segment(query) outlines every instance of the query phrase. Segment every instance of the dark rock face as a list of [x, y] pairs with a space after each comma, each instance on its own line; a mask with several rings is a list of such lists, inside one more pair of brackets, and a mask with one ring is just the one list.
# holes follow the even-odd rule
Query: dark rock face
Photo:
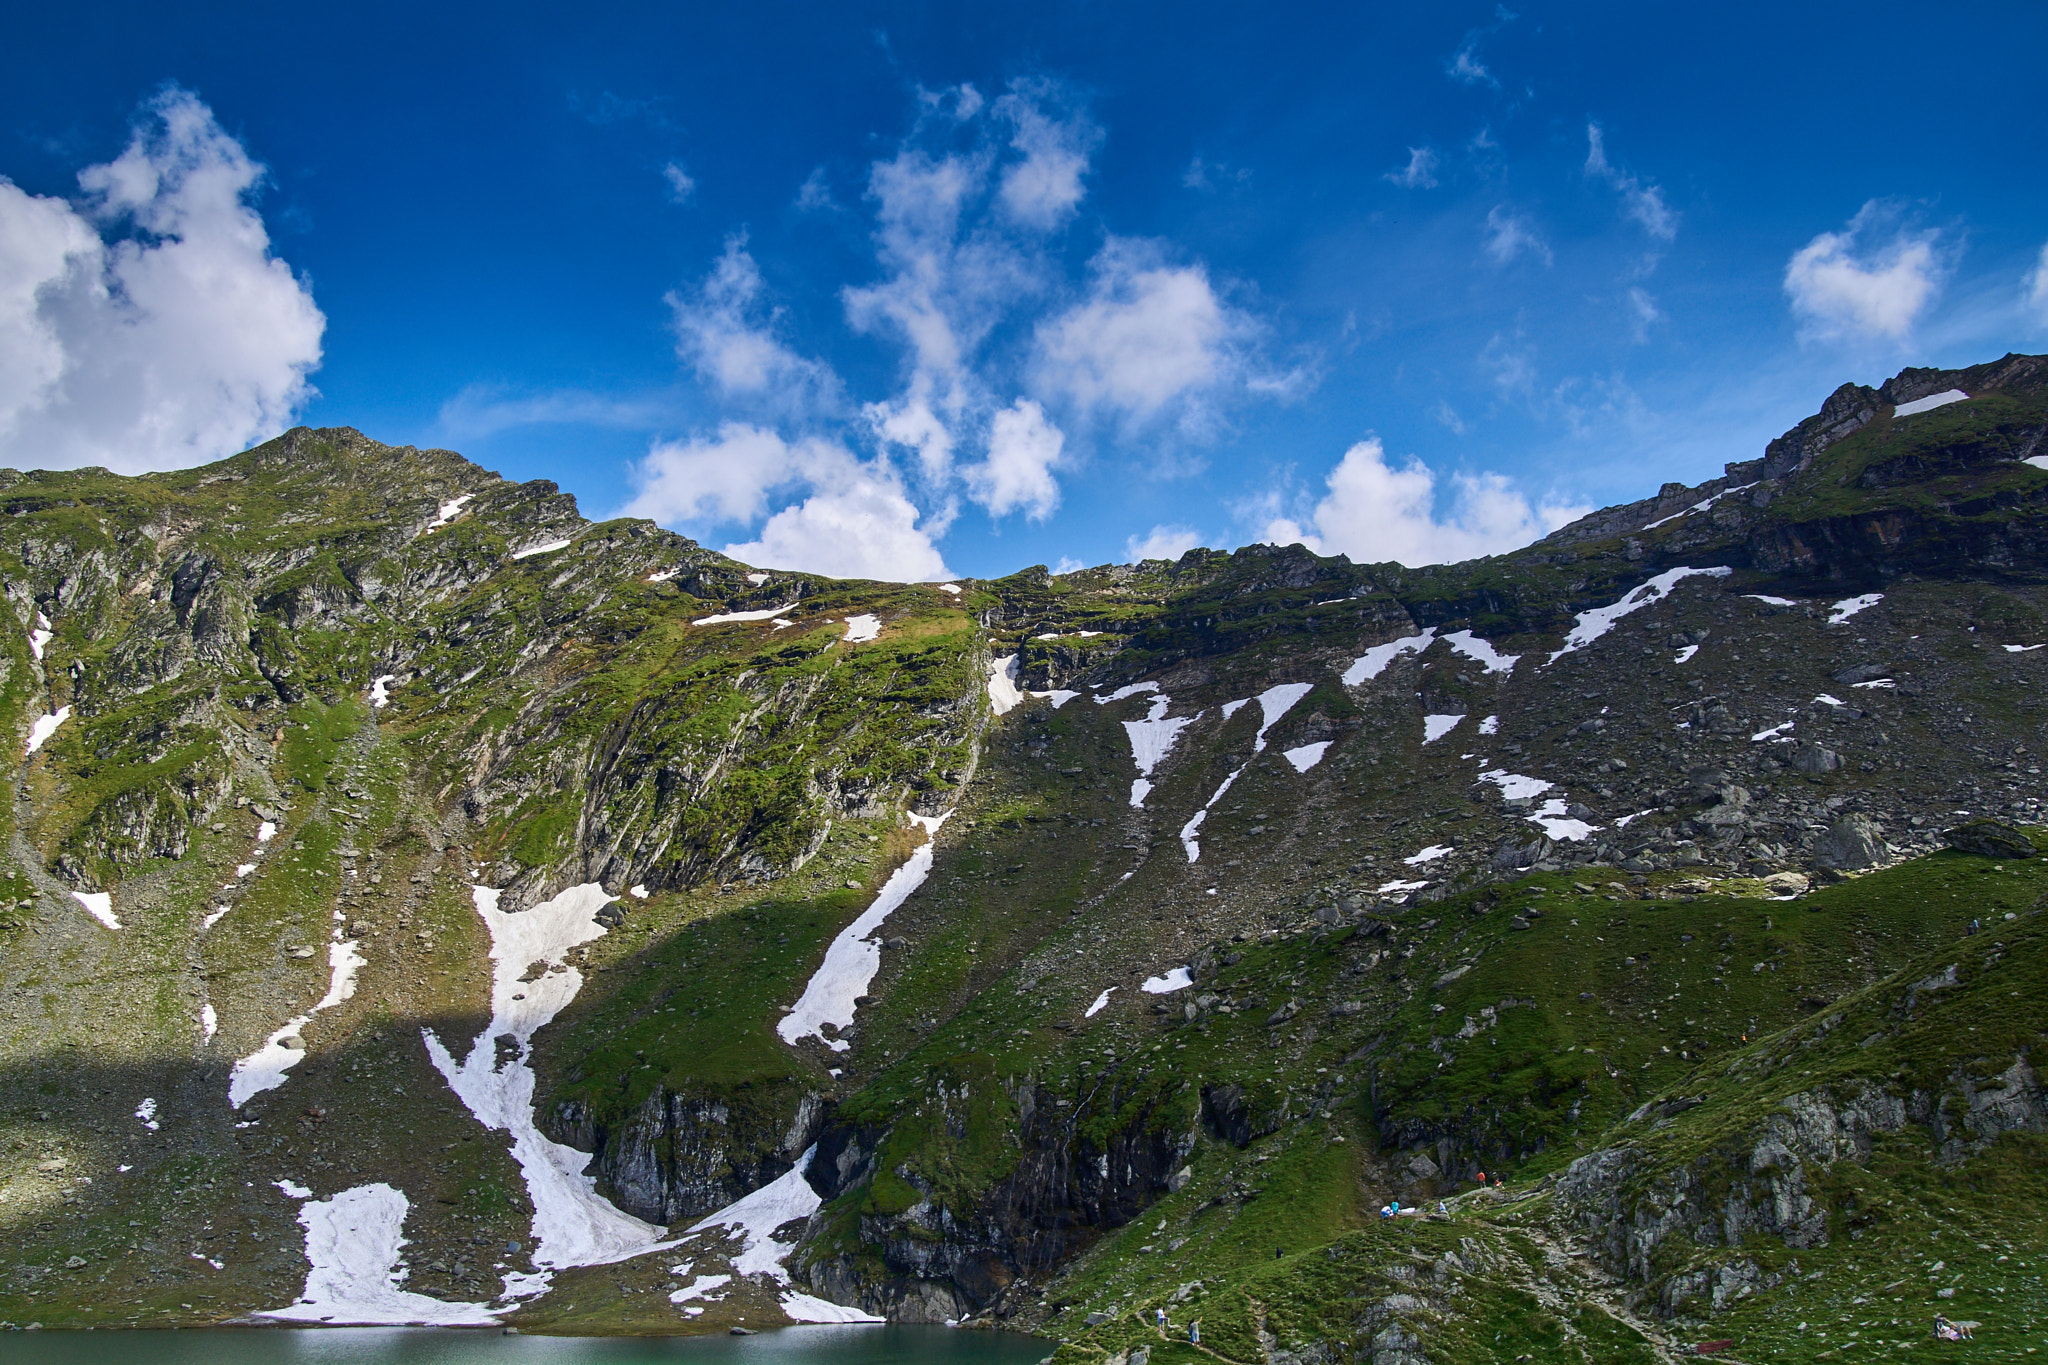
[[746, 1096], [735, 1099], [679, 1094], [663, 1086], [622, 1123], [605, 1125], [574, 1101], [559, 1105], [549, 1126], [554, 1139], [597, 1154], [592, 1169], [607, 1197], [631, 1214], [660, 1225], [684, 1224], [719, 1209], [785, 1174], [816, 1135], [827, 1108], [820, 1096], [808, 1092], [795, 1102], [794, 1113], [764, 1097]]
[[2023, 832], [1997, 821], [1985, 819], [1972, 821], [1945, 831], [1942, 837], [1947, 846], [1962, 852], [1984, 857], [2006, 859], [2021, 859], [2034, 857], [2038, 850]]
[[1782, 479], [1806, 469], [1816, 457], [1830, 446], [1855, 433], [1874, 418], [1882, 400], [1877, 392], [1860, 385], [1845, 383], [1826, 400], [1819, 413], [1767, 445], [1761, 476], [1766, 479]]

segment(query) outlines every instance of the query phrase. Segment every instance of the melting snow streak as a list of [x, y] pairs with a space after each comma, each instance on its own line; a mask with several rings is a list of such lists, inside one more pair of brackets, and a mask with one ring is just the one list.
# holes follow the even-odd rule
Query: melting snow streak
[[1676, 584], [1686, 577], [1701, 575], [1719, 578], [1730, 576], [1732, 569], [1722, 566], [1701, 569], [1682, 567], [1671, 569], [1640, 584], [1614, 603], [1579, 613], [1574, 627], [1568, 634], [1562, 647], [1549, 656], [1546, 666], [1564, 655], [1590, 644], [1608, 632], [1619, 619], [1669, 596]]

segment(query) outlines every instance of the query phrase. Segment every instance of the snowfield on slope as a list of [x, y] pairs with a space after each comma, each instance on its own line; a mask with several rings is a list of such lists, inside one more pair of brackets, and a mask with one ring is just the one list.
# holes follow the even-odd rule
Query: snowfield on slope
[[786, 1224], [809, 1219], [823, 1202], [805, 1177], [816, 1150], [814, 1146], [805, 1150], [789, 1172], [689, 1227], [686, 1236], [721, 1230], [741, 1236], [741, 1249], [728, 1259], [736, 1276], [766, 1278], [781, 1286], [780, 1303], [784, 1313], [798, 1323], [882, 1323], [884, 1319], [792, 1289], [786, 1262], [798, 1243], [777, 1241], [773, 1233]]
[[[261, 1311], [257, 1316], [285, 1321], [349, 1325], [496, 1326], [497, 1316], [486, 1304], [444, 1301], [400, 1289], [399, 1253], [406, 1241], [400, 1233], [410, 1203], [402, 1191], [380, 1182], [344, 1190], [329, 1198], [303, 1203], [297, 1219], [306, 1232], [305, 1252], [310, 1268], [299, 1300], [287, 1307]], [[285, 1180], [275, 1183], [291, 1197], [306, 1198], [311, 1191]]]
[[849, 1050], [850, 1043], [837, 1037], [827, 1038], [825, 1028], [840, 1033], [853, 1024], [857, 999], [864, 995], [880, 968], [881, 943], [873, 935], [925, 880], [931, 871], [938, 831], [950, 816], [951, 812], [935, 818], [909, 814], [907, 818], [927, 832], [927, 839], [913, 851], [909, 859], [891, 875], [870, 907], [835, 937], [799, 999], [776, 1026], [783, 1043], [793, 1045], [805, 1037], [815, 1037], [836, 1053]]
[[[594, 1179], [584, 1173], [593, 1155], [547, 1139], [536, 1126], [533, 1111], [535, 1078], [531, 1065], [531, 1038], [575, 998], [582, 984], [581, 972], [564, 961], [568, 950], [606, 935], [594, 915], [613, 899], [596, 883], [585, 883], [520, 913], [498, 910], [499, 890], [474, 885], [473, 904], [490, 932], [493, 969], [492, 1018], [459, 1065], [432, 1030], [421, 1030], [431, 1060], [472, 1114], [487, 1128], [508, 1132], [533, 1206], [532, 1232], [539, 1246], [532, 1258], [542, 1273], [521, 1278], [521, 1296], [544, 1293], [555, 1269], [612, 1263], [674, 1244], [660, 1240], [661, 1230], [623, 1212], [595, 1193]], [[529, 983], [520, 979], [533, 962], [546, 962], [550, 969]], [[509, 1036], [515, 1045], [512, 1057], [498, 1065], [499, 1039]]]
[[[1289, 683], [1273, 686], [1255, 697], [1261, 708], [1261, 724], [1254, 738], [1253, 755], [1265, 751], [1267, 732], [1297, 703], [1312, 690], [1313, 683]], [[1199, 830], [1207, 815], [1249, 765], [1249, 761], [1228, 775], [1204, 805], [1182, 828], [1179, 835], [1189, 864], [1197, 862], [1200, 856]], [[1222, 709], [1226, 720], [1251, 699], [1226, 703]], [[1307, 770], [1296, 763], [1297, 771]], [[1135, 686], [1156, 686], [1156, 684], [1140, 684]]]
[[1638, 585], [1614, 603], [1580, 612], [1562, 647], [1550, 654], [1545, 665], [1554, 664], [1560, 657], [1589, 645], [1609, 632], [1620, 618], [1667, 598], [1679, 582], [1688, 577], [1701, 576], [1724, 578], [1734, 573], [1728, 566], [1706, 568], [1679, 567], [1668, 570]]

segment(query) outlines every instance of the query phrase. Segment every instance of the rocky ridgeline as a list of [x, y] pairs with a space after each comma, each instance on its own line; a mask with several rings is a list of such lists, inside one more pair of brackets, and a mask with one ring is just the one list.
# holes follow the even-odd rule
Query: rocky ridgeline
[[[551, 483], [510, 484], [456, 456], [305, 429], [206, 469], [146, 477], [0, 472], [0, 585], [21, 629], [1, 648], [0, 705], [26, 751], [10, 811], [0, 1110], [20, 1215], [0, 1212], [0, 1319], [131, 1285], [140, 1321], [201, 1321], [287, 1302], [304, 1274], [292, 1187], [401, 1190], [414, 1290], [465, 1305], [540, 1267], [539, 1208], [501, 1128], [480, 1125], [421, 1051], [421, 1035], [467, 1040], [528, 997], [556, 1001], [532, 1044], [535, 1120], [588, 1165], [616, 1209], [674, 1230], [772, 1192], [798, 1210], [771, 1273], [746, 1233], [700, 1232], [678, 1256], [575, 1261], [510, 1320], [540, 1329], [704, 1330], [789, 1312], [796, 1290], [908, 1321], [998, 1317], [1132, 1356], [1131, 1305], [1204, 1305], [1229, 1359], [1485, 1359], [1465, 1305], [1535, 1302], [1571, 1341], [1611, 1330], [1617, 1360], [1680, 1319], [1743, 1311], [1808, 1282], [1756, 1237], [1818, 1265], [1859, 1224], [1841, 1172], [1912, 1141], [1942, 1170], [1992, 1159], [2044, 1123], [2030, 1063], [1963, 1044], [1960, 1001], [1986, 1002], [2023, 955], [2005, 918], [2031, 904], [2040, 803], [2048, 361], [2017, 357], [1837, 391], [1818, 414], [1713, 482], [1596, 513], [1515, 555], [1419, 570], [1275, 547], [941, 586], [841, 582], [741, 565], [642, 521], [589, 524]], [[608, 898], [586, 937], [498, 980], [472, 886], [518, 916], [591, 882]], [[1549, 1178], [1527, 1203], [1475, 1204], [1415, 1232], [1421, 1277], [1357, 1239], [1373, 1207], [1457, 1197], [1482, 1170]], [[815, 1031], [776, 1031], [836, 952], [872, 959]], [[172, 1257], [173, 1228], [124, 1232], [135, 1189], [206, 1233]], [[282, 1080], [230, 1109], [229, 1072], [269, 1047]], [[919, 882], [860, 943], [834, 941], [916, 864]], [[1307, 1249], [1374, 1295], [1364, 1309], [1287, 1258]], [[686, 1259], [700, 1278], [755, 1267], [715, 1290], [668, 1280]]]

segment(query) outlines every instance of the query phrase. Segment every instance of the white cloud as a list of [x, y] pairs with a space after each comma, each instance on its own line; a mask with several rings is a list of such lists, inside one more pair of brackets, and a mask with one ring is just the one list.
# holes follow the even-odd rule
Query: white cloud
[[1201, 545], [1201, 533], [1184, 525], [1163, 524], [1155, 526], [1143, 536], [1131, 536], [1126, 543], [1126, 562], [1135, 564], [1149, 559], [1174, 561], [1190, 550]]
[[1445, 400], [1440, 399], [1430, 410], [1430, 415], [1437, 421], [1455, 434], [1464, 435], [1469, 428], [1458, 412]]
[[799, 211], [835, 210], [840, 207], [832, 195], [824, 166], [813, 167], [799, 188], [795, 203]]
[[2048, 244], [2043, 245], [2036, 266], [2027, 279], [2027, 303], [2039, 325], [2048, 329]]
[[[59, 468], [95, 463], [126, 471], [187, 465], [231, 454], [282, 428], [311, 392], [305, 376], [319, 364], [325, 321], [306, 286], [274, 255], [261, 218], [248, 202], [264, 171], [195, 96], [175, 88], [151, 101], [123, 154], [79, 173], [82, 205], [29, 195], [0, 178], [0, 460], [21, 466]], [[131, 225], [135, 235], [105, 237]]]
[[1498, 89], [1499, 83], [1484, 64], [1479, 61], [1477, 54], [1478, 38], [1474, 36], [1468, 39], [1446, 63], [1446, 72], [1452, 79], [1469, 86], [1484, 85]]
[[1086, 568], [1090, 566], [1083, 561], [1070, 556], [1062, 555], [1052, 569], [1052, 573], [1056, 576], [1066, 575]]
[[754, 541], [727, 546], [725, 553], [753, 564], [840, 576], [912, 581], [947, 575], [943, 559], [887, 460], [863, 461], [835, 442], [818, 439], [789, 442], [773, 431], [741, 423], [726, 423], [714, 437], [656, 444], [631, 473], [638, 492], [620, 514], [645, 517], [667, 524], [749, 522], [766, 512], [774, 494], [801, 490], [803, 496], [770, 515]]
[[1867, 202], [1841, 233], [1822, 233], [1791, 256], [1783, 283], [1794, 310], [1805, 318], [1805, 331], [1814, 336], [1903, 337], [1937, 291], [1943, 264], [1936, 250], [1937, 232], [1909, 230], [1899, 223], [1896, 210], [1875, 200]]
[[1540, 260], [1547, 266], [1554, 262], [1552, 250], [1527, 217], [1508, 210], [1505, 205], [1496, 205], [1487, 215], [1485, 249], [1496, 264], [1505, 265], [1526, 254]]
[[786, 347], [773, 335], [774, 314], [763, 305], [764, 283], [756, 263], [747, 251], [744, 233], [728, 237], [723, 253], [700, 287], [688, 296], [673, 292], [667, 297], [678, 338], [678, 355], [694, 367], [699, 377], [724, 396], [765, 398], [790, 407], [817, 401], [836, 389], [836, 380], [829, 368]]
[[1078, 113], [1061, 119], [1047, 114], [1042, 106], [1058, 94], [1048, 82], [1013, 82], [1011, 92], [996, 100], [993, 111], [1012, 126], [1011, 148], [1023, 154], [1023, 159], [1004, 167], [1000, 177], [1000, 199], [1010, 219], [1042, 232], [1064, 224], [1086, 193], [1081, 183], [1101, 134], [1093, 124]]
[[1669, 242], [1676, 237], [1679, 215], [1665, 203], [1661, 188], [1656, 184], [1643, 182], [1637, 177], [1614, 166], [1605, 155], [1603, 131], [1597, 123], [1588, 122], [1587, 130], [1589, 151], [1585, 167], [1588, 176], [1604, 180], [1616, 188], [1622, 196], [1624, 215], [1637, 222], [1650, 236]]
[[1058, 427], [1047, 420], [1038, 403], [1019, 398], [1012, 406], [997, 413], [992, 422], [987, 462], [966, 471], [970, 494], [994, 516], [1000, 517], [1014, 510], [1023, 509], [1030, 520], [1045, 520], [1059, 505], [1061, 491], [1053, 472], [1061, 462], [1065, 437]]
[[1635, 328], [1635, 335], [1638, 340], [1644, 339], [1650, 326], [1664, 318], [1654, 299], [1647, 291], [1638, 286], [1631, 286], [1626, 294]]
[[470, 385], [445, 402], [437, 416], [437, 427], [447, 440], [470, 440], [525, 426], [563, 424], [643, 431], [674, 420], [680, 415], [676, 401], [663, 395], [624, 396], [584, 390], [560, 390], [535, 394], [511, 394], [491, 386]]
[[663, 176], [668, 185], [672, 201], [679, 204], [687, 201], [695, 191], [696, 183], [680, 164], [671, 160], [663, 166]]
[[1454, 476], [1456, 495], [1449, 516], [1441, 521], [1435, 515], [1437, 476], [1417, 459], [1398, 469], [1389, 465], [1381, 442], [1375, 437], [1353, 445], [1327, 479], [1328, 494], [1314, 508], [1307, 527], [1291, 519], [1277, 518], [1266, 525], [1264, 538], [1274, 544], [1302, 543], [1321, 555], [1346, 554], [1356, 563], [1395, 561], [1408, 566], [1453, 562], [1516, 549], [1585, 514], [1588, 508], [1551, 505], [1536, 507], [1503, 476], [1493, 473]]
[[1234, 347], [1252, 331], [1252, 323], [1219, 300], [1202, 266], [1168, 266], [1152, 244], [1111, 237], [1091, 264], [1092, 277], [1085, 301], [1037, 327], [1037, 378], [1043, 389], [1069, 398], [1084, 410], [1112, 408], [1142, 421], [1183, 396], [1196, 395], [1239, 378], [1243, 367]]
[[1439, 163], [1439, 156], [1433, 149], [1426, 147], [1409, 147], [1409, 159], [1406, 166], [1386, 173], [1382, 178], [1397, 185], [1408, 188], [1434, 188], [1438, 183], [1435, 173]]

